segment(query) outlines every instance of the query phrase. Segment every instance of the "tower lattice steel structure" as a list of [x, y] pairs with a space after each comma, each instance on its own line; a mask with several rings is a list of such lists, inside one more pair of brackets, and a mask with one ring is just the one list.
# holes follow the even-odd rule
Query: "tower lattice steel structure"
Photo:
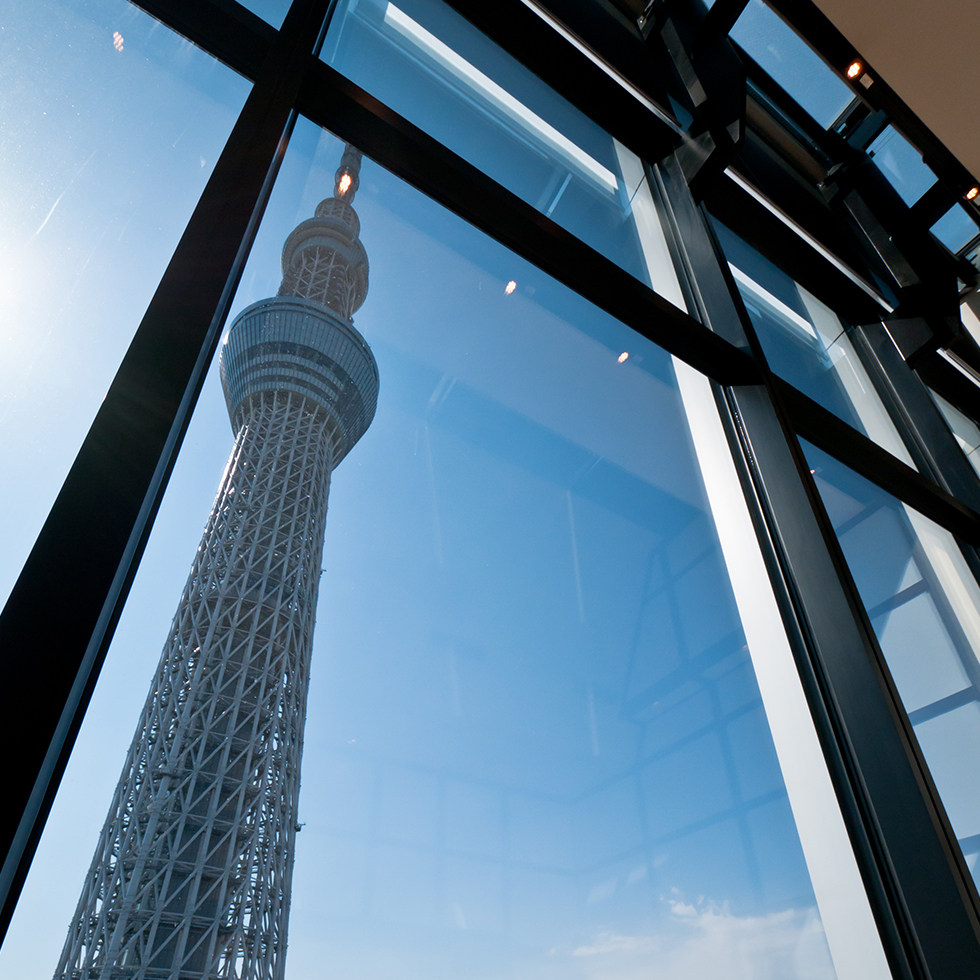
[[368, 265], [352, 203], [358, 184], [360, 153], [348, 146], [336, 175], [335, 192], [289, 235], [283, 250], [280, 294], [247, 307], [233, 323], [221, 355], [221, 374], [236, 441], [178, 608], [81, 895], [55, 980], [279, 980], [283, 976], [308, 679], [331, 472], [371, 424], [378, 394], [378, 366], [350, 318], [368, 293]]

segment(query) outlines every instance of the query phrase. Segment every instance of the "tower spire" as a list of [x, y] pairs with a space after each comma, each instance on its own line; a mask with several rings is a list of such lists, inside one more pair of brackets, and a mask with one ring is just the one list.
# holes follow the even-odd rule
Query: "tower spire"
[[278, 296], [304, 299], [320, 305], [348, 321], [363, 302], [367, 294], [369, 265], [366, 253], [359, 239], [360, 223], [352, 203], [359, 185], [359, 175], [362, 153], [347, 143], [335, 176], [334, 195], [319, 202], [313, 217], [300, 223], [285, 241], [282, 254], [283, 277]]
[[353, 204], [354, 197], [359, 185], [359, 175], [362, 156], [361, 151], [347, 143], [341, 161], [335, 175], [334, 197], [345, 200], [349, 205]]

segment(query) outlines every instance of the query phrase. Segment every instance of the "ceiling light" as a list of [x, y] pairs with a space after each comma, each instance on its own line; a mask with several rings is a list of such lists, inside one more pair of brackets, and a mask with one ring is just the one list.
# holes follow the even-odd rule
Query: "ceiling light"
[[980, 187], [974, 186], [969, 190], [968, 190], [965, 196], [967, 201], [971, 201], [975, 199], [980, 193]]
[[849, 79], [855, 79], [863, 72], [863, 64], [859, 61], [854, 61], [847, 67], [846, 74]]

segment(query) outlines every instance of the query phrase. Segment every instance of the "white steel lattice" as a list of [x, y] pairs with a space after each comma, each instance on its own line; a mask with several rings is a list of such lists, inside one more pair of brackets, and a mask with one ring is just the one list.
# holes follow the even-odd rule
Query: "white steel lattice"
[[333, 425], [321, 407], [294, 391], [271, 391], [250, 402], [186, 586], [78, 906], [56, 976], [68, 980], [218, 980], [281, 980], [283, 970], [309, 666], [332, 460]]

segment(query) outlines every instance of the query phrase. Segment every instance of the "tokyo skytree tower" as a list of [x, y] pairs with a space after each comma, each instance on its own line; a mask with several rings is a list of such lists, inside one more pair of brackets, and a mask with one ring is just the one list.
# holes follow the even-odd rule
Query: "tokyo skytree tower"
[[368, 263], [352, 202], [357, 188], [361, 153], [348, 145], [336, 175], [335, 192], [288, 236], [282, 252], [283, 279], [278, 296], [253, 304], [236, 317], [221, 355], [221, 376], [236, 440], [153, 681], [55, 973], [55, 980], [279, 980], [283, 977], [310, 661], [331, 473], [374, 419], [379, 376], [373, 354], [350, 320], [368, 293]]

